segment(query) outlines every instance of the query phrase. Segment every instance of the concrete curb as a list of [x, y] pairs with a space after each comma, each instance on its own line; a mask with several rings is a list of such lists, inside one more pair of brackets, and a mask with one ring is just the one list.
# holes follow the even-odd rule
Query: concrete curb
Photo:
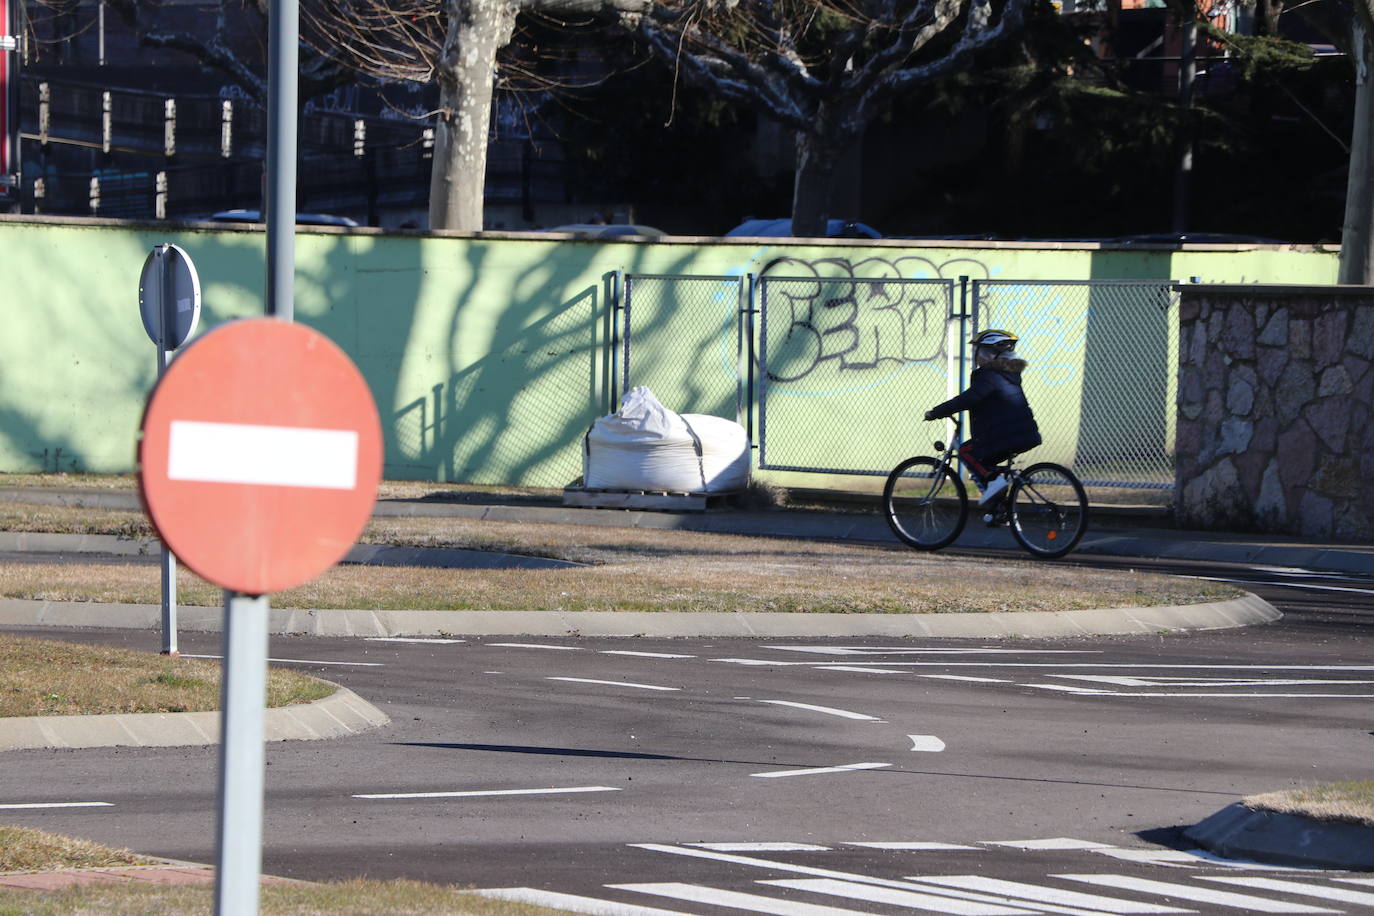
[[[220, 713], [210, 712], [0, 718], [0, 751], [39, 748], [79, 748], [120, 746], [167, 747], [217, 744], [220, 736]], [[266, 741], [313, 740], [347, 736], [387, 724], [390, 720], [387, 715], [346, 688], [339, 687], [329, 697], [307, 704], [270, 708], [265, 711]]]
[[1308, 817], [1255, 810], [1236, 802], [1185, 831], [1184, 835], [1219, 856], [1271, 864], [1358, 870], [1374, 870], [1374, 828], [1350, 824], [1319, 821]]
[[[1194, 605], [1064, 611], [969, 614], [895, 614], [643, 612], [302, 610], [270, 609], [269, 628], [272, 633], [320, 636], [439, 636], [456, 635], [674, 637], [806, 637], [851, 636], [977, 638], [1047, 638], [1076, 636], [1150, 634], [1166, 631], [1233, 628], [1272, 622], [1283, 616], [1271, 604], [1248, 592], [1242, 598]], [[159, 606], [0, 599], [0, 626], [153, 629], [162, 626]], [[213, 632], [222, 630], [222, 608], [179, 607], [178, 630]]]

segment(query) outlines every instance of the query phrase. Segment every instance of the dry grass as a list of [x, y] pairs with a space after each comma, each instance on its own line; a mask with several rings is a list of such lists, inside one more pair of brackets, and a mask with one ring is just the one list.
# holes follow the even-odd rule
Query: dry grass
[[[220, 707], [220, 663], [197, 659], [175, 658], [127, 650], [0, 635], [0, 717], [213, 711]], [[316, 700], [334, 693], [335, 687], [300, 673], [284, 669], [268, 669], [268, 707], [276, 707]]]
[[[361, 537], [367, 543], [484, 550], [571, 560], [586, 564], [585, 569], [488, 571], [339, 566], [308, 585], [272, 596], [277, 607], [307, 609], [698, 611], [924, 613], [1075, 610], [1084, 608], [1184, 604], [1234, 597], [1238, 592], [1228, 586], [1135, 573], [1107, 573], [1028, 561], [982, 561], [912, 552], [906, 548], [719, 535], [685, 531], [483, 521], [463, 518], [410, 518], [373, 521]], [[77, 566], [14, 564], [0, 567], [0, 598], [157, 604], [161, 599], [156, 568], [123, 565]], [[152, 531], [141, 512], [0, 502], [0, 529], [149, 536]], [[490, 500], [504, 489], [403, 482], [385, 485], [397, 496]], [[182, 570], [178, 603], [195, 606], [219, 606], [221, 591]], [[509, 495], [534, 502], [552, 500], [553, 492], [508, 489]]]
[[[1187, 604], [1235, 596], [1231, 586], [1132, 572], [1106, 572], [1022, 561], [986, 561], [851, 544], [757, 538], [691, 532], [508, 523], [459, 519], [409, 519], [373, 523], [365, 539], [373, 542], [471, 548], [564, 558], [590, 564], [583, 568], [559, 570], [480, 570], [339, 566], [305, 586], [273, 595], [276, 607], [449, 610], [751, 611], [756, 612], [912, 613], [1058, 611], [1100, 607]], [[0, 565], [0, 598], [157, 604], [160, 599], [158, 569], [154, 566], [25, 564]], [[223, 593], [182, 569], [177, 598], [184, 605], [219, 606]]]
[[108, 868], [144, 864], [154, 861], [134, 854], [127, 850], [112, 848], [80, 839], [53, 834], [33, 829], [0, 825], [0, 873], [15, 872], [36, 872], [75, 868]]
[[1245, 806], [1255, 810], [1306, 816], [1321, 821], [1346, 823], [1374, 828], [1374, 780], [1354, 780], [1262, 794], [1246, 797], [1241, 801]]
[[[452, 887], [405, 880], [385, 881], [358, 879], [318, 884], [279, 884], [262, 887], [259, 911], [265, 916], [447, 916], [551, 916], [565, 911], [489, 899]], [[0, 916], [208, 916], [213, 910], [213, 889], [209, 886], [158, 887], [143, 885], [115, 885], [101, 884], [53, 892], [0, 890]]]

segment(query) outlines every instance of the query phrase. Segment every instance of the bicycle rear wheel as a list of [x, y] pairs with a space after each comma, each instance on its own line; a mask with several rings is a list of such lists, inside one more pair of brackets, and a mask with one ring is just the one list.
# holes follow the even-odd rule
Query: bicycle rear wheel
[[1035, 557], [1049, 559], [1063, 557], [1076, 546], [1086, 530], [1088, 518], [1088, 502], [1083, 486], [1070, 470], [1054, 463], [1038, 463], [1019, 473], [1009, 493], [1009, 515], [1011, 532], [1020, 545]]
[[951, 544], [963, 529], [968, 515], [968, 497], [963, 485], [946, 466], [928, 457], [913, 457], [902, 462], [890, 473], [884, 489], [883, 503], [886, 520], [898, 538], [915, 549], [936, 550]]

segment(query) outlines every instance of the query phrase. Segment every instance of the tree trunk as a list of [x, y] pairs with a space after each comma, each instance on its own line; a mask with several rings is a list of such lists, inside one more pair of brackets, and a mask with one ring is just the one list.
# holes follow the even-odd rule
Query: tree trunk
[[1356, 68], [1356, 97], [1338, 278], [1338, 282], [1344, 284], [1369, 284], [1374, 282], [1374, 88], [1371, 84], [1374, 49], [1371, 45], [1372, 37], [1362, 15], [1354, 20], [1354, 41], [1351, 48]]
[[482, 230], [485, 175], [497, 52], [511, 40], [517, 8], [508, 0], [447, 0], [449, 22], [444, 49], [435, 72], [440, 91], [440, 111], [436, 124], [429, 207], [430, 229]]
[[818, 124], [815, 132], [798, 132], [796, 142], [796, 166], [792, 212], [792, 236], [799, 237], [826, 238], [836, 170], [844, 148], [844, 140], [838, 140]]

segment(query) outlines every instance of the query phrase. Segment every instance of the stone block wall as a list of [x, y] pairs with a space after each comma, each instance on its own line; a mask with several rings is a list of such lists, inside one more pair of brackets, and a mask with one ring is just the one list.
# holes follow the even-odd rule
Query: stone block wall
[[1323, 539], [1374, 540], [1374, 289], [1363, 287], [1294, 287], [1190, 285], [1181, 287], [1175, 511], [1179, 524], [1186, 528], [1285, 533]]

